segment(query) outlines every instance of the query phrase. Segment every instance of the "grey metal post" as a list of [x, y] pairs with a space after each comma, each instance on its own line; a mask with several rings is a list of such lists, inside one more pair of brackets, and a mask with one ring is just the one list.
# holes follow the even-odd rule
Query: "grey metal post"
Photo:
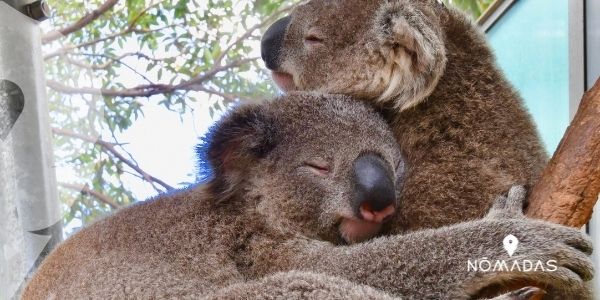
[[57, 195], [55, 174], [53, 164], [50, 128], [42, 60], [40, 30], [37, 23], [47, 16], [47, 8], [42, 1], [20, 0], [0, 0], [0, 299], [8, 299], [18, 297], [18, 292], [27, 276], [34, 270], [44, 257], [62, 238], [61, 213]]

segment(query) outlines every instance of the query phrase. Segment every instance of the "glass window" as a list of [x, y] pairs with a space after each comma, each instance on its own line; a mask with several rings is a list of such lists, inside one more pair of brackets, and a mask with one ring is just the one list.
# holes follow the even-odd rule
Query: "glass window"
[[553, 153], [561, 139], [569, 122], [569, 71], [568, 0], [557, 0], [548, 5], [547, 0], [528, 0], [526, 1], [516, 1], [507, 11], [490, 29], [487, 34], [492, 47], [495, 51], [499, 65], [510, 81], [520, 93], [524, 100], [537, 125], [548, 152]]

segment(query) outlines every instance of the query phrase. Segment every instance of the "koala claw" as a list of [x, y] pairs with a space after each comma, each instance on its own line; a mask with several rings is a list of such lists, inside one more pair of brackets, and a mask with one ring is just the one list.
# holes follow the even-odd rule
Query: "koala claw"
[[573, 251], [573, 249], [570, 249], [564, 252], [564, 262], [559, 262], [559, 264], [566, 268], [574, 273], [572, 277], [578, 280], [588, 281], [592, 279], [594, 271], [594, 267], [588, 256], [584, 254], [577, 251]]
[[525, 287], [510, 293], [509, 299], [520, 300], [541, 299], [546, 293], [545, 291], [537, 287]]
[[582, 252], [587, 255], [591, 255], [593, 251], [593, 245], [590, 237], [584, 235], [580, 235], [578, 236], [569, 236], [565, 238], [565, 244]]

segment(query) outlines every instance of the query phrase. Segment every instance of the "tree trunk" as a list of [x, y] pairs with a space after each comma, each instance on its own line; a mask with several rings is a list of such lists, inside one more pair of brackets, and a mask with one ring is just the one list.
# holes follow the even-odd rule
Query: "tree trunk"
[[592, 211], [600, 192], [600, 78], [591, 90], [585, 93], [578, 110], [571, 124], [568, 128], [555, 153], [544, 171], [540, 180], [534, 187], [529, 198], [529, 205], [527, 211], [528, 216], [574, 227], [580, 227], [587, 223], [591, 217]]

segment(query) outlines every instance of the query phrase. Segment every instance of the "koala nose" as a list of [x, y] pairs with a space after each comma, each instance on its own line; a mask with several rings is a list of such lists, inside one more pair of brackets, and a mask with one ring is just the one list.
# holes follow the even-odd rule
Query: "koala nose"
[[356, 212], [360, 217], [368, 221], [381, 222], [386, 218], [394, 214], [395, 210], [396, 195], [392, 169], [383, 159], [374, 154], [365, 154], [357, 158], [353, 164], [353, 176], [355, 195], [353, 205]]
[[262, 38], [261, 43], [261, 56], [266, 65], [267, 68], [273, 70], [277, 70], [279, 66], [279, 58], [280, 52], [284, 38], [285, 32], [288, 26], [291, 21], [291, 17], [287, 16], [277, 21], [269, 27]]

